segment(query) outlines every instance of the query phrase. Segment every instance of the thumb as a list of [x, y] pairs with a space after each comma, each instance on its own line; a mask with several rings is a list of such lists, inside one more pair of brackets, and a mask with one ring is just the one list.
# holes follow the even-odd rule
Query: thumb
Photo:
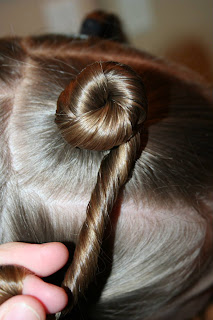
[[0, 306], [0, 320], [45, 320], [46, 318], [46, 314], [44, 309], [42, 305], [39, 301], [34, 298], [30, 296], [26, 296], [20, 295], [21, 296], [16, 296], [8, 300]]

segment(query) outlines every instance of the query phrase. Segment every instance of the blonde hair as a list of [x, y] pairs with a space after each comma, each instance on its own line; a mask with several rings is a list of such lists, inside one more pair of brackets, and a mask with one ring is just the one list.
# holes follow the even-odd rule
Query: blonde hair
[[[73, 259], [65, 274], [63, 286], [69, 289], [72, 295], [69, 310], [75, 305], [81, 295], [96, 291], [86, 309], [94, 319], [132, 319], [146, 318], [170, 304], [173, 300], [194, 283], [209, 264], [206, 251], [211, 252], [212, 244], [211, 214], [204, 207], [212, 190], [213, 156], [212, 99], [205, 85], [191, 73], [184, 70], [178, 71], [175, 67], [122, 44], [94, 39], [83, 40], [57, 36], [44, 36], [20, 39], [4, 39], [0, 41], [1, 121], [1, 204], [1, 243], [10, 241], [43, 242], [53, 241], [74, 242], [76, 246]], [[21, 283], [27, 271], [17, 267], [5, 267], [1, 271], [2, 290], [0, 294], [1, 303], [12, 295], [8, 291], [8, 281]], [[20, 283], [14, 291], [19, 294], [22, 288]], [[147, 104], [147, 100], [149, 108], [146, 122]]]

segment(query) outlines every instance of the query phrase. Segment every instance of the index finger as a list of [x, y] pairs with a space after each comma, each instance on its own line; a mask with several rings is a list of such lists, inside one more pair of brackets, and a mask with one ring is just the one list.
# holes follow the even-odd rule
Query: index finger
[[21, 266], [26, 268], [34, 273], [39, 276], [44, 277], [48, 276], [54, 273], [63, 267], [66, 263], [68, 259], [69, 254], [66, 246], [58, 242], [54, 242], [42, 244], [31, 244], [25, 243], [13, 242], [0, 245], [0, 265], [16, 265]]

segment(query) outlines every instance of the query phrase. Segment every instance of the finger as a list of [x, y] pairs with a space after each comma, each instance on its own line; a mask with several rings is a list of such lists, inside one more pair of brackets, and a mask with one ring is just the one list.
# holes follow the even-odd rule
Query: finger
[[33, 275], [28, 275], [25, 279], [23, 283], [23, 288], [22, 293], [25, 295], [29, 295], [39, 300], [43, 305], [44, 306], [47, 313], [55, 313], [60, 311], [64, 309], [67, 304], [68, 300], [68, 298], [65, 292], [62, 288], [56, 286], [45, 282], [39, 278]]
[[42, 305], [39, 301], [32, 297], [28, 296], [16, 296], [12, 298], [11, 298], [1, 305], [0, 310], [0, 320], [44, 320], [46, 319], [46, 315], [44, 307]]
[[34, 273], [42, 277], [48, 276], [54, 273], [65, 265], [68, 259], [69, 254], [66, 246], [61, 243], [57, 242], [48, 243], [42, 244], [32, 244], [13, 242], [15, 243], [7, 243], [0, 246], [0, 265], [17, 265], [22, 266], [30, 270]]

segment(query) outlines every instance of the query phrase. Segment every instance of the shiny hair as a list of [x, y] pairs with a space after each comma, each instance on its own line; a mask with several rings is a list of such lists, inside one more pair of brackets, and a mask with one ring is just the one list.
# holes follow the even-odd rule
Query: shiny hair
[[94, 276], [96, 270], [100, 248], [100, 244], [103, 237], [104, 229], [119, 193], [120, 188], [125, 184], [134, 165], [141, 145], [140, 132], [140, 128], [146, 116], [147, 103], [143, 85], [139, 76], [127, 66], [112, 62], [99, 62], [86, 67], [68, 86], [59, 96], [58, 105], [56, 116], [56, 121], [61, 131], [63, 137], [74, 147], [85, 149], [101, 151], [102, 150], [110, 150], [101, 163], [97, 178], [97, 182], [90, 199], [87, 209], [86, 219], [82, 227], [75, 250], [73, 261], [65, 276], [64, 285], [71, 290], [75, 304], [77, 302], [78, 292], [84, 292], [85, 288]]
[[[68, 244], [74, 243], [73, 258], [64, 274], [63, 286], [71, 292], [70, 304], [64, 314], [71, 310], [83, 295], [93, 292], [93, 299], [89, 299], [87, 309], [92, 319], [146, 319], [152, 314], [171, 304], [174, 299], [195, 283], [212, 259], [207, 257], [212, 248], [212, 213], [208, 204], [213, 182], [213, 133], [212, 98], [206, 85], [199, 78], [187, 71], [121, 44], [95, 39], [83, 40], [60, 36], [41, 36], [21, 39], [4, 39], [0, 41], [0, 92], [1, 176], [0, 229], [1, 243], [12, 241], [36, 242], [61, 241]], [[21, 293], [23, 280], [28, 270], [14, 266], [5, 266], [0, 273], [1, 286], [0, 297], [1, 303], [13, 295]]]

